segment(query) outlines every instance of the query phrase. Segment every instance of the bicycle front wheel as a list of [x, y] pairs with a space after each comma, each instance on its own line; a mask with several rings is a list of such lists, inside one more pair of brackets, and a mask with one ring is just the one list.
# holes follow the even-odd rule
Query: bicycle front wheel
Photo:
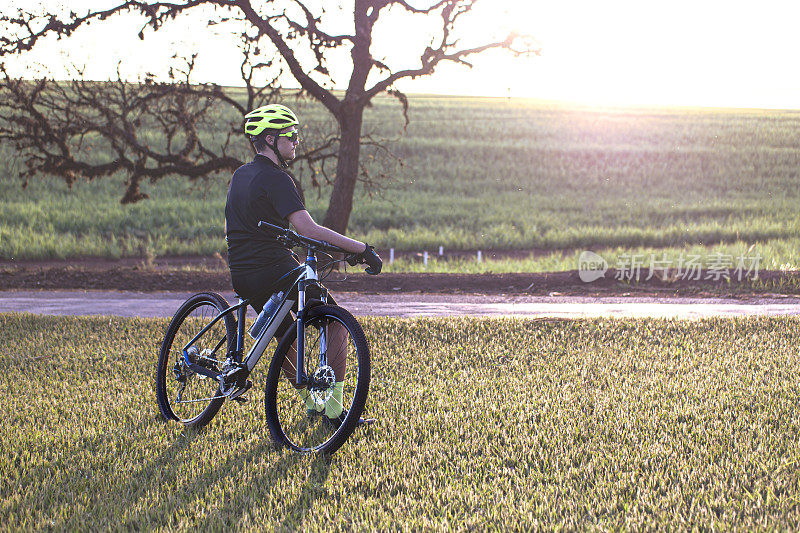
[[304, 370], [309, 379], [308, 385], [300, 388], [296, 387], [296, 356], [297, 322], [290, 328], [279, 344], [271, 362], [266, 388], [265, 405], [267, 419], [272, 437], [277, 442], [299, 452], [311, 452], [334, 453], [349, 437], [358, 423], [364, 408], [368, 392], [370, 376], [370, 355], [366, 338], [360, 325], [348, 311], [337, 306], [323, 305], [307, 310], [304, 319]]
[[[160, 349], [155, 378], [157, 402], [161, 413], [165, 419], [178, 421], [185, 425], [200, 428], [209, 422], [216, 414], [225, 400], [219, 390], [219, 382], [214, 378], [192, 371], [185, 363], [182, 352], [182, 348], [228, 307], [227, 301], [218, 294], [209, 292], [196, 294], [183, 303], [174, 316], [168, 328]], [[236, 334], [236, 322], [229, 312], [205, 332], [188, 350], [189, 361], [217, 373], [221, 370]]]

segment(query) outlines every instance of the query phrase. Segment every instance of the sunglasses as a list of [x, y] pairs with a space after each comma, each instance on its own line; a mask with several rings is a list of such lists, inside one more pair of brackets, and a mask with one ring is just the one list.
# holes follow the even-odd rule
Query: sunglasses
[[297, 142], [299, 138], [299, 132], [295, 130], [283, 133], [279, 133], [278, 136], [285, 137], [286, 137], [289, 142]]

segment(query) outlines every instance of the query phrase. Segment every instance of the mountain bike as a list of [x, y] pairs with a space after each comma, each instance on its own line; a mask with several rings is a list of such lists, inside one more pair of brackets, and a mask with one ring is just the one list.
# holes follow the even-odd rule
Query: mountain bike
[[[304, 237], [290, 230], [261, 221], [258, 225], [273, 231], [284, 246], [305, 248], [306, 260], [278, 281], [275, 286], [286, 286], [293, 277], [292, 288], [272, 296], [274, 310], [264, 314], [263, 328], [250, 334], [254, 337], [252, 348], [244, 355], [245, 316], [250, 300], [238, 298], [236, 305], [231, 305], [218, 293], [204, 292], [193, 295], [182, 304], [172, 319], [160, 348], [155, 379], [158, 406], [163, 417], [194, 428], [201, 428], [210, 422], [226, 400], [242, 401], [251, 384], [248, 377], [284, 320], [296, 304], [296, 314], [292, 325], [279, 341], [269, 366], [265, 397], [266, 416], [272, 438], [279, 444], [299, 452], [334, 453], [349, 437], [360, 420], [368, 393], [370, 378], [370, 351], [364, 332], [356, 319], [346, 310], [329, 302], [329, 293], [322, 283], [338, 263], [346, 261], [352, 265], [362, 261], [359, 254], [353, 254], [325, 242]], [[317, 253], [326, 255], [328, 260], [318, 268]], [[380, 273], [380, 266], [367, 268], [368, 273]]]

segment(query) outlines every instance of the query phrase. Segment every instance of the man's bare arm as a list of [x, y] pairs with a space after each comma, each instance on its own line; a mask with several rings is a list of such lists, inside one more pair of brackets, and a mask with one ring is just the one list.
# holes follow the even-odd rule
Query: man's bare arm
[[351, 239], [323, 226], [318, 225], [306, 210], [300, 210], [290, 214], [287, 218], [299, 234], [309, 238], [325, 241], [336, 246], [353, 253], [360, 253], [365, 251], [366, 247], [366, 243]]

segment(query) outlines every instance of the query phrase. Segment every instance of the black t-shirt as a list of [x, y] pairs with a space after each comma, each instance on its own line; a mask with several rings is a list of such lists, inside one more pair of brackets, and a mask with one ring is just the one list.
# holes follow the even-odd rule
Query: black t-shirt
[[262, 268], [281, 261], [291, 256], [290, 250], [280, 244], [274, 234], [267, 229], [259, 228], [257, 223], [261, 220], [284, 227], [288, 227], [287, 217], [292, 213], [305, 209], [301, 196], [291, 176], [266, 157], [258, 154], [253, 161], [240, 167], [234, 172], [229, 188], [225, 210], [226, 226], [226, 239], [228, 247], [228, 260], [231, 272], [244, 273]]

